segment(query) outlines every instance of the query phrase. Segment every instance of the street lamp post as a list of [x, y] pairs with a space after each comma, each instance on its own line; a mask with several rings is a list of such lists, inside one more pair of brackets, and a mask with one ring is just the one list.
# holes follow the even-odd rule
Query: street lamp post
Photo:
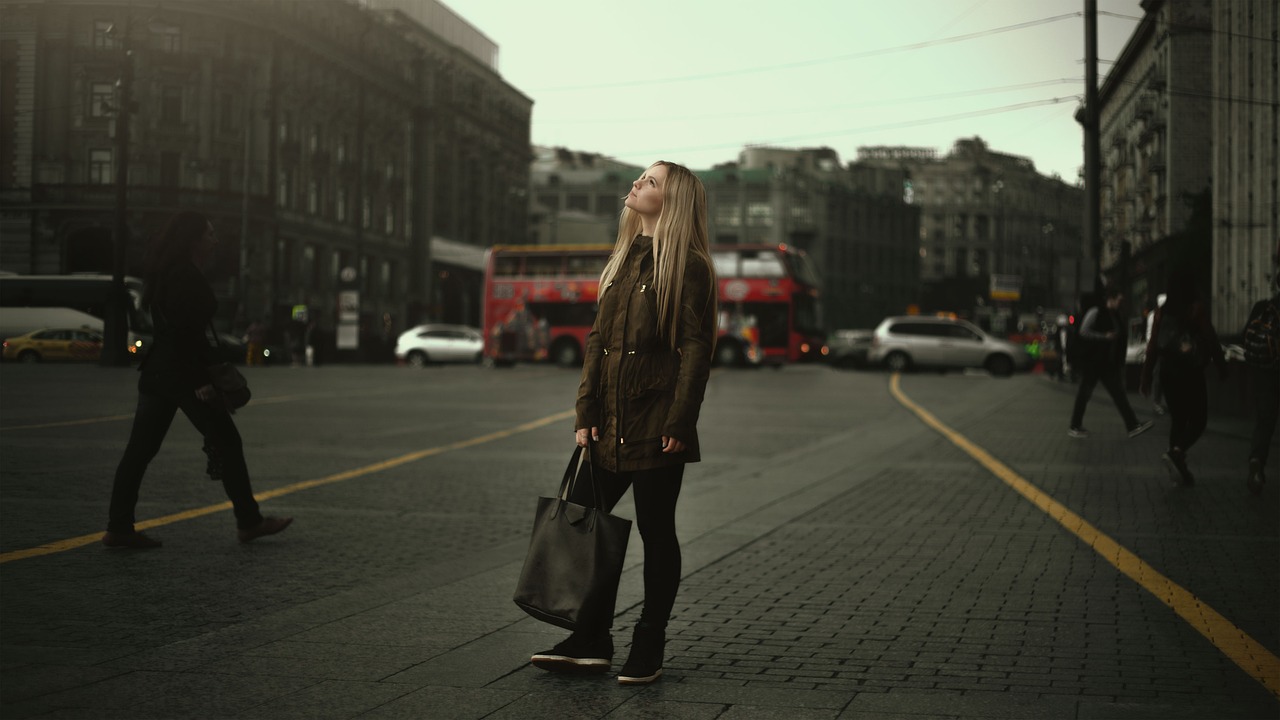
[[[119, 33], [121, 40], [120, 73], [117, 85], [119, 91], [115, 119], [116, 148], [114, 225], [113, 236], [113, 266], [112, 281], [104, 324], [104, 348], [99, 361], [104, 366], [125, 366], [129, 364], [129, 356], [126, 347], [128, 335], [128, 309], [131, 299], [124, 286], [124, 278], [127, 272], [129, 232], [127, 214], [127, 199], [132, 105], [133, 65], [129, 27], [125, 26]], [[108, 30], [108, 34], [116, 34], [117, 26], [113, 25]]]

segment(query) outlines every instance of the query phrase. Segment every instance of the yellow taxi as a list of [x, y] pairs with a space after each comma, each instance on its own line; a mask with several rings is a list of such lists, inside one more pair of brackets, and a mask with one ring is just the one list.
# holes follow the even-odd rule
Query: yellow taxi
[[38, 330], [3, 340], [3, 360], [33, 363], [47, 361], [97, 361], [100, 357], [104, 339], [100, 332], [87, 328], [55, 328]]

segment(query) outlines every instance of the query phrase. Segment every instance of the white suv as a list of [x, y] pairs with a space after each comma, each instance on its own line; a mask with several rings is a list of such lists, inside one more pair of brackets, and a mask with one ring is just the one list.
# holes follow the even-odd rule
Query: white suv
[[868, 355], [868, 363], [883, 364], [895, 373], [916, 367], [947, 368], [984, 368], [995, 376], [1010, 376], [1014, 371], [1028, 368], [1032, 360], [1023, 347], [992, 337], [970, 322], [942, 317], [916, 316], [886, 317], [875, 330]]

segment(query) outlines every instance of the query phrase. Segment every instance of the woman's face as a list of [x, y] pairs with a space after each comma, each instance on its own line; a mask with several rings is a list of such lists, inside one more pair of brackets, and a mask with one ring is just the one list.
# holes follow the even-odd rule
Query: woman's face
[[650, 218], [656, 218], [661, 212], [663, 205], [663, 194], [668, 171], [665, 165], [657, 164], [647, 169], [634, 183], [625, 200], [625, 205], [643, 217]]
[[201, 238], [194, 243], [192, 247], [192, 258], [196, 265], [202, 268], [207, 267], [214, 257], [214, 252], [218, 241], [212, 225], [208, 224]]

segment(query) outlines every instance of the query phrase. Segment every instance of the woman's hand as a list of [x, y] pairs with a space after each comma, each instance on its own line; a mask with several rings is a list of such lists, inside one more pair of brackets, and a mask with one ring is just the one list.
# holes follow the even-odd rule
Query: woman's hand
[[214, 402], [218, 397], [218, 396], [212, 384], [208, 384], [196, 389], [195, 393], [198, 399], [205, 402], [210, 403]]
[[576, 442], [579, 447], [587, 447], [589, 440], [598, 441], [599, 437], [598, 427], [592, 427], [589, 432], [587, 428], [581, 428], [576, 431]]
[[677, 453], [685, 450], [685, 444], [681, 441], [673, 437], [667, 436], [662, 436], [663, 453]]

